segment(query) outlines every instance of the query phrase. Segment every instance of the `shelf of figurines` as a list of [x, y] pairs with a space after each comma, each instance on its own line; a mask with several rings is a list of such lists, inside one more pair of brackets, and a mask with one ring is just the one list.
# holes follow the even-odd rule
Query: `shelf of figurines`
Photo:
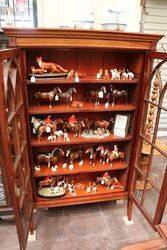
[[51, 115], [30, 116], [30, 120], [32, 132], [31, 145], [34, 147], [38, 146], [59, 145], [79, 144], [83, 144], [101, 142], [106, 142], [129, 141], [132, 139], [132, 135], [128, 133], [130, 121], [132, 114], [124, 112], [125, 113], [118, 113], [113, 116], [109, 113], [105, 114], [98, 112], [97, 114], [93, 113], [81, 113], [77, 114], [77, 116], [73, 114], [64, 114], [59, 117], [55, 115], [51, 116]]
[[126, 68], [119, 69], [115, 68], [111, 69], [106, 69], [100, 68], [98, 72], [94, 72], [94, 75], [91, 76], [87, 74], [84, 74], [73, 69], [68, 70], [57, 64], [53, 62], [43, 62], [42, 57], [37, 57], [36, 59], [37, 65], [38, 63], [39, 68], [35, 68], [33, 65], [31, 68], [32, 73], [30, 75], [30, 80], [27, 80], [27, 84], [38, 83], [38, 84], [57, 83], [89, 83], [87, 84], [99, 82], [104, 83], [111, 83], [111, 82], [115, 83], [120, 82], [131, 83], [135, 83], [139, 81], [139, 80], [135, 78], [135, 74], [128, 69]]
[[97, 143], [98, 141], [102, 143], [105, 142], [118, 142], [127, 141], [131, 141], [133, 137], [129, 133], [127, 136], [123, 137], [111, 134], [106, 135], [105, 137], [101, 136], [97, 137], [93, 137], [87, 138], [82, 136], [74, 137], [73, 134], [69, 133], [67, 134], [69, 135], [64, 135], [68, 137], [66, 138], [64, 138], [63, 134], [62, 137], [57, 139], [56, 140], [54, 135], [46, 136], [42, 136], [42, 140], [38, 140], [38, 138], [34, 136], [32, 137], [31, 141], [31, 145], [32, 147], [47, 146], [53, 146], [66, 145], [77, 144], [81, 144]]
[[48, 112], [54, 112], [58, 113], [65, 112], [82, 112], [101, 111], [134, 110], [136, 106], [132, 104], [130, 99], [135, 89], [133, 88], [128, 88], [125, 85], [118, 88], [111, 84], [108, 86], [101, 85], [97, 87], [95, 84], [88, 87], [83, 86], [83, 88], [79, 88], [74, 85], [67, 87], [62, 87], [57, 85], [40, 88], [30, 89], [28, 90], [29, 98], [29, 114], [41, 113], [45, 111]]
[[81, 101], [73, 101], [71, 105], [63, 104], [59, 104], [56, 106], [52, 106], [50, 107], [47, 105], [33, 106], [29, 107], [28, 112], [30, 115], [41, 114], [64, 113], [69, 113], [88, 112], [105, 112], [128, 111], [134, 111], [136, 108], [136, 106], [130, 103], [124, 104], [117, 104], [113, 106], [110, 104], [105, 106], [105, 104], [100, 104], [97, 106], [91, 103], [84, 103]]
[[37, 177], [53, 175], [53, 176], [58, 175], [63, 175], [83, 173], [87, 173], [105, 171], [112, 170], [110, 171], [117, 170], [126, 169], [128, 166], [127, 162], [128, 160], [125, 153], [126, 149], [130, 145], [129, 143], [125, 145], [120, 143], [116, 144], [106, 143], [108, 144], [103, 144], [95, 143], [97, 144], [88, 145], [72, 146], [72, 145], [64, 147], [53, 147], [51, 150], [50, 147], [42, 148], [37, 148], [33, 153], [33, 158], [35, 173], [34, 171], [34, 176]]
[[[112, 171], [126, 169], [128, 166], [125, 162], [124, 160], [113, 160], [115, 161], [109, 163], [105, 162], [101, 162], [100, 160], [94, 159], [85, 159], [78, 161], [78, 159], [73, 159], [76, 161], [69, 163], [64, 163], [59, 161], [55, 164], [51, 166], [49, 166], [45, 163], [39, 165], [35, 165], [35, 170], [34, 175], [35, 177], [50, 176], [68, 175], [71, 174], [88, 173], [95, 172], [108, 171]], [[41, 153], [41, 158], [47, 158], [48, 160], [49, 156], [48, 155], [42, 156], [42, 154]], [[74, 157], [79, 157], [77, 154], [79, 153], [75, 153]], [[89, 157], [94, 157], [93, 155], [89, 155]], [[52, 157], [53, 159], [56, 157]], [[73, 157], [73, 155], [70, 156]]]
[[83, 176], [78, 176], [74, 177], [73, 175], [67, 176], [57, 176], [59, 177], [52, 176], [48, 176], [44, 178], [40, 178], [36, 183], [37, 188], [36, 193], [36, 202], [44, 205], [46, 201], [50, 200], [51, 204], [55, 202], [60, 204], [64, 202], [67, 204], [71, 201], [71, 204], [78, 203], [80, 200], [83, 204], [87, 199], [87, 202], [90, 198], [93, 203], [93, 197], [99, 197], [99, 201], [107, 198], [110, 199], [115, 198], [119, 196], [126, 196], [125, 185], [124, 181], [113, 173], [107, 172], [100, 172], [96, 175], [81, 177]]
[[111, 84], [109, 83], [118, 84], [137, 84], [141, 81], [140, 80], [139, 78], [127, 79], [126, 80], [122, 79], [98, 79], [91, 77], [87, 78], [79, 79], [79, 81], [75, 81], [74, 79], [71, 80], [67, 79], [63, 79], [45, 78], [35, 78], [35, 80], [26, 80], [26, 84], [28, 85], [41, 84], [47, 85], [48, 84], [70, 84], [68, 85], [75, 84], [77, 85], [82, 84], [89, 84], [96, 83], [94, 84], [98, 83]]

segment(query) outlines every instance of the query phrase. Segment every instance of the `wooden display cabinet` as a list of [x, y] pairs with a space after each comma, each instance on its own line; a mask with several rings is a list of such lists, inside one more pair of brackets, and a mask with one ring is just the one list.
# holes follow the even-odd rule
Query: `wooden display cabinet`
[[[74, 30], [28, 29], [4, 29], [5, 34], [9, 37], [9, 49], [0, 52], [1, 68], [0, 90], [1, 94], [0, 99], [1, 132], [3, 155], [3, 169], [8, 187], [10, 200], [16, 216], [16, 222], [20, 245], [20, 249], [25, 249], [28, 229], [32, 230], [32, 209], [71, 205], [121, 199], [128, 199], [128, 218], [131, 219], [132, 203], [136, 204], [153, 228], [160, 222], [166, 200], [159, 189], [159, 197], [157, 208], [161, 206], [160, 210], [155, 212], [155, 217], [151, 218], [136, 197], [135, 188], [136, 178], [138, 174], [144, 175], [137, 166], [143, 141], [148, 139], [141, 135], [147, 116], [146, 112], [149, 102], [148, 98], [152, 79], [156, 71], [152, 71], [152, 63], [154, 58], [162, 59], [160, 66], [165, 62], [167, 54], [155, 52], [156, 44], [161, 37], [160, 35], [153, 35], [132, 33]], [[67, 121], [73, 113], [79, 122], [87, 118], [94, 121], [115, 118], [116, 114], [130, 114], [130, 121], [127, 135], [123, 137], [117, 136], [112, 133], [112, 128], [110, 128], [110, 135], [103, 138], [85, 138], [81, 136], [74, 138], [73, 134], [69, 134], [69, 142], [62, 138], [52, 142], [48, 141], [46, 136], [42, 134], [42, 140], [38, 140], [32, 132], [31, 120], [33, 116], [44, 119], [50, 114], [52, 119], [60, 118]], [[58, 171], [53, 171], [45, 164], [41, 164], [40, 170], [35, 169], [38, 153], [50, 153], [54, 148], [59, 147], [66, 151], [70, 146], [75, 150], [83, 147], [84, 151], [91, 146], [96, 147], [100, 145], [113, 149], [114, 145], [118, 146], [119, 150], [125, 153], [124, 161], [116, 160], [111, 164], [101, 164], [98, 155], [92, 167], [88, 158], [84, 153], [84, 164], [79, 167], [78, 161], [74, 162], [74, 169], [63, 168], [64, 158], [58, 161]], [[89, 97], [83, 103], [83, 107], [77, 109], [59, 101], [50, 108], [48, 103], [42, 102], [38, 108], [34, 101], [34, 93], [38, 91], [49, 92], [55, 87], [59, 87], [63, 92], [74, 86], [77, 92], [73, 100], [83, 101], [86, 93], [92, 88], [97, 90], [104, 85], [108, 92], [111, 84], [117, 89], [128, 91], [128, 102], [117, 103], [106, 108], [103, 100], [98, 107], [89, 102]], [[106, 172], [118, 179], [121, 188], [109, 189], [99, 184], [97, 192], [88, 193], [84, 190], [77, 190], [75, 196], [67, 192], [64, 197], [51, 199], [39, 197], [37, 193], [39, 181], [48, 176], [64, 176], [77, 183], [81, 183], [86, 186], [96, 180], [96, 177], [102, 176]], [[42, 56], [43, 60], [55, 62], [68, 70], [73, 69], [83, 75], [79, 82], [62, 78], [36, 78], [34, 83], [30, 77], [32, 65], [37, 67], [36, 60], [37, 56]], [[96, 75], [99, 69], [115, 69], [121, 69], [126, 68], [135, 74], [134, 79], [129, 80], [96, 79]], [[166, 188], [166, 175], [165, 174], [162, 186]], [[154, 104], [159, 109], [163, 107]], [[149, 181], [146, 175], [144, 181]], [[150, 145], [155, 148], [155, 144]]]

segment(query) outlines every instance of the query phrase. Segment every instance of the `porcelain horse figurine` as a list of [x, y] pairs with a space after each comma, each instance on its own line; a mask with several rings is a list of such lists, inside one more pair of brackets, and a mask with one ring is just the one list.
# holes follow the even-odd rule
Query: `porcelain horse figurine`
[[95, 150], [98, 152], [99, 152], [100, 159], [100, 163], [105, 164], [107, 163], [108, 151], [108, 149], [103, 146], [102, 144], [101, 146], [100, 146]]
[[111, 164], [114, 160], [120, 160], [121, 162], [124, 161], [125, 157], [125, 153], [123, 152], [119, 152], [118, 149], [117, 145], [114, 145], [114, 150], [110, 151], [111, 150], [108, 150], [107, 155], [107, 162], [109, 162], [110, 160]]
[[103, 86], [99, 89], [92, 89], [88, 91], [88, 90], [85, 91], [84, 98], [84, 102], [89, 99], [90, 104], [92, 101], [93, 99], [94, 101], [95, 106], [99, 106], [100, 104], [100, 100], [102, 100], [106, 98], [106, 94], [108, 97], [106, 88], [107, 87]]
[[116, 105], [115, 104], [115, 102], [117, 99], [119, 104], [122, 100], [125, 101], [126, 105], [128, 101], [128, 91], [126, 90], [122, 90], [114, 89], [114, 88], [111, 84], [110, 86], [110, 90], [112, 98], [112, 106]]
[[83, 160], [84, 150], [85, 149], [81, 148], [75, 150], [71, 148], [69, 148], [66, 152], [65, 157], [66, 155], [66, 161], [63, 165], [63, 168], [66, 168], [68, 164], [70, 170], [73, 170], [74, 168], [74, 161], [77, 160], [79, 161], [79, 166], [82, 166], [83, 164]]
[[39, 91], [34, 93], [35, 105], [37, 104], [38, 107], [40, 103], [40, 100], [49, 101], [49, 108], [51, 108], [52, 107], [55, 96], [58, 96], [60, 92], [59, 89], [60, 88], [54, 88], [52, 91], [48, 92], [43, 92]]
[[31, 122], [33, 125], [33, 133], [37, 135], [38, 141], [42, 140], [42, 137], [43, 133], [49, 134], [47, 133], [54, 135], [54, 133], [57, 129], [57, 125], [63, 123], [63, 120], [61, 119], [57, 119], [54, 121], [51, 120], [50, 115], [45, 119], [43, 121], [37, 118], [33, 117], [31, 118]]
[[76, 88], [72, 87], [67, 90], [68, 91], [62, 92], [61, 90], [58, 86], [57, 89], [59, 91], [58, 96], [58, 100], [63, 101], [67, 103], [72, 102], [73, 100], [73, 95], [75, 92], [75, 94], [77, 93]]
[[61, 159], [61, 157], [63, 157], [65, 153], [64, 152], [61, 148], [56, 148], [54, 149], [53, 149], [51, 153], [47, 154], [38, 154], [37, 159], [37, 168], [36, 168], [37, 170], [40, 169], [40, 163], [47, 163], [47, 167], [50, 168], [51, 168], [52, 171], [57, 171], [57, 167], [58, 168], [56, 164], [59, 159]]
[[97, 152], [93, 149], [95, 148], [91, 147], [87, 149], [86, 148], [85, 154], [88, 155], [89, 155], [89, 161], [90, 165], [95, 166], [96, 159], [97, 155]]

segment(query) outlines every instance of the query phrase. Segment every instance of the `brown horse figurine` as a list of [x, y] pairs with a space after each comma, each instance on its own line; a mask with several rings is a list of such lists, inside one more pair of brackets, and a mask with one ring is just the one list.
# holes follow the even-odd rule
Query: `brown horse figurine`
[[62, 72], [64, 73], [68, 72], [67, 69], [66, 69], [59, 65], [55, 63], [51, 62], [43, 62], [41, 55], [40, 57], [37, 57], [36, 60], [39, 66], [42, 70], [46, 70], [52, 73], [58, 73]]
[[104, 120], [100, 120], [94, 121], [94, 125], [95, 129], [98, 128], [104, 129], [104, 132], [106, 132], [111, 123], [112, 125], [114, 123], [114, 119], [112, 118], [111, 117], [109, 121]]
[[70, 147], [67, 151], [65, 157], [66, 155], [66, 161], [64, 165], [63, 163], [63, 167], [66, 167], [69, 163], [69, 167], [72, 171], [74, 167], [74, 165], [73, 165], [75, 160], [78, 160], [79, 162], [80, 167], [82, 164], [83, 166], [83, 161], [84, 149], [82, 148], [75, 150], [74, 150], [71, 148]]
[[53, 104], [54, 99], [57, 94], [57, 97], [59, 93], [60, 93], [58, 88], [54, 88], [52, 91], [48, 92], [41, 92], [39, 91], [34, 93], [35, 105], [39, 106], [40, 103], [39, 102], [40, 100], [49, 101], [49, 108], [51, 108]]
[[99, 128], [103, 128], [105, 132], [106, 132], [106, 131], [110, 125], [114, 123], [114, 119], [112, 118], [111, 117], [109, 121], [103, 120], [99, 120], [95, 121], [87, 118], [84, 121], [85, 125], [85, 129], [86, 133], [90, 134], [88, 133], [90, 133], [90, 129], [94, 130], [95, 129]]
[[50, 168], [52, 164], [55, 167], [56, 164], [59, 159], [64, 156], [65, 153], [64, 152], [61, 148], [54, 148], [56, 149], [52, 150], [52, 152], [48, 154], [38, 154], [37, 159], [37, 163], [38, 167], [40, 167], [40, 163], [47, 163], [48, 168]]

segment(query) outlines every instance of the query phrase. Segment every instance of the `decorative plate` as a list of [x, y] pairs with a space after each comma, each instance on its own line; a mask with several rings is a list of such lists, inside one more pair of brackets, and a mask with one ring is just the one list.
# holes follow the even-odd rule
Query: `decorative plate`
[[64, 188], [60, 187], [56, 187], [58, 186], [55, 187], [52, 189], [49, 187], [42, 188], [37, 191], [37, 192], [40, 197], [49, 198], [58, 198], [64, 196], [66, 194], [66, 190]]

